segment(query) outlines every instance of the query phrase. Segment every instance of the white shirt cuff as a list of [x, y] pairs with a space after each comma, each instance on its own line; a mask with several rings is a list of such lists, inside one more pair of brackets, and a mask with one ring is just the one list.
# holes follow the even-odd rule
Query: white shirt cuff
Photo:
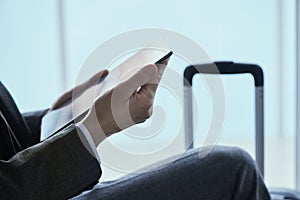
[[98, 161], [100, 165], [100, 159], [94, 142], [93, 141], [93, 140], [88, 130], [84, 124], [79, 122], [80, 123], [76, 124], [76, 127], [80, 129], [84, 136], [86, 140], [82, 140], [82, 141], [84, 145], [91, 154], [98, 160]]

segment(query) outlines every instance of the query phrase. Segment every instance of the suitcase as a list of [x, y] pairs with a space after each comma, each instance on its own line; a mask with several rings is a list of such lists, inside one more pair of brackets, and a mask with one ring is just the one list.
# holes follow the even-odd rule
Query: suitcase
[[[245, 64], [229, 62], [215, 62], [215, 63], [192, 65], [185, 68], [183, 84], [184, 84], [184, 106], [185, 140], [185, 145], [186, 149], [194, 147], [193, 140], [194, 136], [193, 129], [193, 104], [192, 91], [193, 79], [194, 75], [199, 73], [206, 74], [242, 74], [247, 73], [252, 75], [254, 79], [255, 89], [255, 127], [255, 155], [257, 164], [262, 175], [264, 175], [264, 94], [263, 89], [264, 85], [263, 72], [260, 66], [252, 64]], [[292, 190], [276, 189], [272, 189], [270, 192], [273, 200], [286, 199], [291, 199], [300, 200], [300, 194], [297, 192]]]

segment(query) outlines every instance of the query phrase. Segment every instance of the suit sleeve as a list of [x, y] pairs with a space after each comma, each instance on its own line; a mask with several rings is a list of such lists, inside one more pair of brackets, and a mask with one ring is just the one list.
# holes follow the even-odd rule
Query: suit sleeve
[[15, 155], [8, 161], [0, 161], [0, 199], [65, 199], [73, 196], [84, 190], [87, 187], [96, 183], [101, 175], [101, 171], [99, 163], [95, 157], [89, 152], [83, 144], [85, 137], [82, 136], [83, 133], [73, 125], [56, 135], [41, 143], [24, 150]]
[[42, 118], [48, 110], [49, 109], [47, 109], [43, 110], [37, 111], [25, 113], [22, 114], [31, 132], [31, 138], [32, 144], [38, 144], [36, 143], [40, 142], [40, 131]]

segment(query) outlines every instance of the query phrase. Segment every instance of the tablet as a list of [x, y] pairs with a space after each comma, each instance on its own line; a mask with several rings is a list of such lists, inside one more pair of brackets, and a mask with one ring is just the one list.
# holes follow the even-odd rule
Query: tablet
[[93, 86], [84, 92], [79, 96], [73, 99], [73, 102], [66, 105], [58, 109], [49, 112], [43, 117], [41, 127], [41, 142], [59, 131], [70, 125], [83, 119], [88, 112], [94, 100], [115, 87], [121, 83], [129, 79], [147, 64], [157, 64], [165, 60], [170, 57], [174, 53], [170, 50], [166, 49], [148, 48], [147, 47], [140, 50], [132, 56], [120, 64], [116, 66], [110, 71], [108, 75], [103, 82]]

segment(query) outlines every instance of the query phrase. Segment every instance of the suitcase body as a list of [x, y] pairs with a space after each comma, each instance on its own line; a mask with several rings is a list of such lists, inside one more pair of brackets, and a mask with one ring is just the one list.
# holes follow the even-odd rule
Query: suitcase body
[[[229, 62], [214, 62], [216, 63], [202, 64], [189, 66], [185, 69], [184, 74], [184, 112], [185, 134], [185, 149], [193, 148], [193, 141], [194, 135], [193, 130], [193, 100], [192, 91], [193, 79], [194, 75], [199, 74], [214, 74], [218, 75], [229, 74], [242, 74], [247, 73], [252, 75], [254, 79], [255, 89], [255, 151], [256, 161], [260, 170], [262, 175], [264, 175], [264, 90], [264, 81], [263, 72], [260, 66], [251, 64], [244, 64]], [[295, 191], [290, 190], [276, 189], [272, 189], [271, 192], [272, 199], [296, 199], [300, 200], [300, 194]]]

